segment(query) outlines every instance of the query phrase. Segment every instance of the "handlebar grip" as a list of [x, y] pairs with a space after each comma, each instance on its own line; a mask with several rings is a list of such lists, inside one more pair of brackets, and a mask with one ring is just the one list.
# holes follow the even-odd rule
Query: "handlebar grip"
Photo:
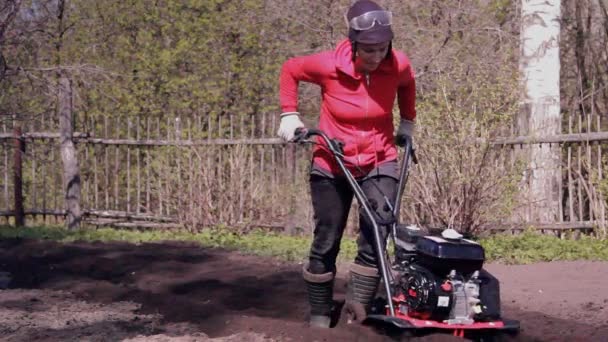
[[299, 127], [295, 129], [294, 135], [293, 142], [299, 142], [307, 138], [308, 136], [308, 131], [306, 128], [302, 127]]
[[310, 128], [308, 129], [307, 130], [307, 137], [309, 137], [315, 135], [321, 135], [322, 133], [322, 131], [316, 128]]
[[301, 142], [311, 137], [316, 135], [320, 136], [324, 136], [323, 132], [321, 130], [314, 128], [310, 128], [300, 127], [295, 130], [294, 138], [293, 141], [296, 142]]

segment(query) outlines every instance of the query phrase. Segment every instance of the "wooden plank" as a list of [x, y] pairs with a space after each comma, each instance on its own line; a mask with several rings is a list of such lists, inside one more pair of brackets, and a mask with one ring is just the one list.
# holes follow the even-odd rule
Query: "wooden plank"
[[[94, 191], [93, 189], [94, 195], [94, 206], [95, 208], [99, 208], [99, 182], [98, 167], [99, 169], [98, 162], [98, 152], [97, 154], [98, 149], [96, 145], [92, 145], [94, 146], [91, 146], [93, 153], [93, 183]], [[92, 129], [95, 129], [95, 124], [96, 124], [93, 118], [91, 118], [91, 125]]]
[[277, 131], [277, 115], [271, 115], [271, 129], [270, 136], [275, 136]]
[[[251, 139], [255, 138], [256, 127], [256, 121], [255, 116], [253, 116], [251, 122], [251, 129], [249, 137]], [[247, 136], [245, 135], [244, 135], [240, 138], [244, 138]]]
[[[250, 149], [249, 172], [250, 170], [249, 177], [249, 188], [250, 186], [249, 193], [249, 213], [247, 216], [248, 221], [254, 221], [254, 211], [253, 211], [255, 200], [253, 194], [254, 186], [253, 188], [254, 177], [253, 179], [254, 171], [254, 155], [257, 151], [257, 146], [251, 146]], [[256, 126], [256, 117], [253, 115], [250, 134], [250, 138], [253, 138], [255, 136]]]
[[591, 230], [597, 228], [601, 222], [597, 221], [572, 221], [574, 222], [536, 223], [530, 222], [522, 223], [518, 223], [509, 225], [499, 224], [486, 228], [488, 230], [493, 231], [516, 230], [526, 230], [532, 228], [539, 231], [544, 230], [558, 231], [559, 230]]
[[240, 129], [239, 138], [241, 139], [246, 137], [245, 126], [245, 119], [244, 115], [241, 115], [240, 118]]
[[278, 209], [276, 205], [276, 182], [277, 174], [276, 176], [277, 171], [276, 158], [276, 149], [271, 146], [270, 151], [271, 163], [269, 172], [267, 171], [271, 176], [270, 187], [269, 191], [271, 192], [271, 208], [272, 220], [276, 217]]
[[[211, 155], [215, 155], [215, 147], [211, 147], [210, 149], [206, 149], [206, 167], [205, 171], [208, 173], [215, 173], [214, 169], [212, 169], [211, 160]], [[207, 139], [211, 139], [213, 132], [213, 123], [211, 115], [208, 115], [207, 134]], [[206, 218], [208, 215], [204, 212], [203, 205], [199, 204], [201, 208], [201, 218]], [[212, 194], [209, 194], [206, 203], [210, 203]], [[207, 176], [211, 178], [211, 175]], [[206, 207], [209, 208], [210, 206]]]
[[[229, 164], [229, 193], [235, 193], [233, 187], [235, 179], [236, 179], [234, 175], [235, 171], [235, 150], [233, 146], [230, 146], [228, 152]], [[235, 201], [229, 200], [228, 220], [228, 224], [232, 224], [236, 220], [235, 215]], [[230, 127], [229, 137], [232, 141], [234, 138], [234, 115], [231, 113], [229, 113]]]
[[[89, 178], [89, 173], [85, 171], [88, 169], [81, 169], [81, 176], [83, 187], [83, 201], [81, 204], [81, 208], [91, 207], [90, 190], [91, 192], [91, 181]], [[81, 168], [86, 165], [90, 165], [91, 163], [90, 158], [89, 145], [85, 144], [82, 149], [84, 152], [84, 160], [80, 162]]]
[[[97, 138], [93, 137], [88, 133], [75, 133], [74, 140], [80, 143], [86, 143], [106, 145], [130, 145], [153, 146], [187, 146], [210, 145], [282, 145], [286, 143], [279, 138], [253, 138], [231, 139], [220, 138], [214, 139], [175, 140], [171, 139], [151, 139], [145, 140], [135, 139]], [[608, 132], [591, 132], [587, 133], [582, 133], [564, 134], [542, 137], [528, 137], [498, 138], [488, 143], [491, 145], [517, 145], [565, 143], [580, 143], [597, 141], [608, 142]], [[54, 139], [58, 138], [56, 133], [27, 133], [23, 135], [23, 139]], [[0, 140], [9, 140], [13, 138], [10, 133], [0, 133]], [[485, 141], [477, 139], [474, 143], [485, 143]], [[262, 127], [263, 131], [267, 128]]]
[[[243, 222], [244, 216], [244, 211], [245, 189], [245, 178], [244, 176], [246, 172], [246, 164], [243, 162], [240, 167], [239, 170], [238, 184], [239, 188], [238, 209], [238, 214], [236, 218], [237, 222]], [[243, 159], [246, 160], [247, 158], [247, 151], [250, 149], [245, 149], [243, 152]]]
[[[131, 212], [131, 146], [126, 146], [126, 150], [127, 176], [127, 189], [126, 193], [127, 197], [126, 202], [126, 208], [127, 212]], [[131, 130], [132, 122], [130, 118], [127, 118], [127, 138], [130, 139], [131, 137]]]
[[[228, 159], [226, 163], [228, 167], [228, 178], [226, 184], [227, 188], [227, 193], [234, 193], [234, 188], [233, 188], [235, 177], [234, 175], [235, 171], [235, 161], [234, 148], [229, 147], [227, 152], [228, 155], [227, 159]], [[234, 201], [228, 199], [227, 211], [227, 223], [230, 224], [234, 221]]]
[[177, 222], [176, 218], [167, 216], [157, 215], [141, 215], [143, 214], [136, 215], [131, 212], [128, 212], [116, 210], [97, 210], [91, 209], [84, 212], [88, 216], [92, 216], [108, 218], [125, 219], [141, 220], [145, 220], [161, 222]]
[[[34, 144], [30, 144], [26, 158], [31, 161], [30, 166], [30, 177], [31, 181], [30, 186], [30, 191], [29, 198], [33, 207], [37, 207], [38, 198], [37, 193], [37, 182], [38, 178], [36, 172], [37, 159], [36, 150], [37, 146]], [[33, 131], [35, 129], [34, 122], [30, 123], [29, 131]]]
[[[42, 184], [41, 186], [42, 194], [41, 198], [43, 211], [47, 209], [47, 196], [48, 192], [47, 167], [47, 162], [44, 162], [41, 165], [41, 173]], [[43, 223], [46, 224], [47, 220], [46, 215], [43, 215], [42, 220], [43, 218]], [[48, 161], [48, 159], [46, 159], [46, 154], [45, 152], [45, 157], [46, 161]]]
[[13, 198], [14, 202], [13, 206], [15, 215], [15, 227], [23, 227], [25, 224], [23, 189], [23, 176], [22, 163], [23, 165], [22, 155], [25, 150], [25, 141], [18, 138], [21, 134], [21, 127], [15, 126], [13, 130], [15, 136], [13, 150]]
[[183, 229], [183, 225], [176, 223], [165, 223], [139, 222], [119, 222], [112, 220], [95, 220], [87, 219], [85, 223], [97, 226], [114, 227], [118, 228], [147, 229], [168, 230]]
[[[145, 171], [146, 175], [146, 212], [149, 213], [151, 212], [151, 175], [150, 170], [151, 166], [150, 149], [147, 147], [145, 151], [146, 165]], [[146, 116], [146, 135], [149, 140], [149, 138], [151, 133], [151, 129], [150, 118]]]
[[[588, 194], [589, 206], [589, 219], [594, 220], [595, 215], [593, 207], [596, 202], [595, 193], [593, 190], [593, 185], [590, 177], [586, 180], [589, 188]], [[593, 165], [591, 153], [592, 152], [591, 143], [586, 143], [585, 145], [586, 153], [586, 157], [587, 161], [586, 166], [588, 168], [588, 172], [592, 172]], [[585, 117], [587, 126], [587, 132], [591, 132], [592, 128], [591, 126], [592, 120], [591, 114], [587, 114]]]
[[[24, 210], [24, 216], [63, 216], [67, 215], [65, 210], [41, 209], [27, 209], [29, 210]], [[12, 210], [2, 210], [4, 211], [0, 211], [0, 216], [3, 217], [14, 217], [16, 213]]]
[[[574, 209], [574, 196], [575, 196], [573, 184], [572, 169], [572, 147], [568, 144], [567, 151], [567, 166], [568, 188], [568, 199], [569, 217], [569, 221], [574, 221], [575, 214]], [[572, 113], [570, 113], [568, 119], [568, 132], [571, 133], [572, 131]]]
[[[261, 189], [265, 193], [263, 198], [269, 198], [265, 195], [268, 191], [272, 191], [269, 186], [268, 178], [273, 176], [268, 171], [266, 165], [267, 161], [266, 160], [266, 148], [263, 146], [259, 146], [260, 156], [259, 179], [262, 184]], [[262, 213], [260, 212], [258, 217], [262, 218]], [[265, 207], [269, 203], [264, 203]], [[270, 203], [271, 206], [275, 204]]]
[[[74, 132], [74, 140], [78, 142], [97, 144], [114, 145], [176, 145], [180, 146], [203, 145], [232, 145], [243, 144], [280, 145], [285, 143], [280, 138], [237, 139], [226, 139], [222, 138], [214, 139], [207, 139], [185, 140], [177, 141], [173, 139], [142, 140], [122, 139], [97, 138], [88, 132]], [[560, 134], [548, 136], [530, 137], [522, 136], [507, 138], [498, 138], [489, 142], [490, 145], [516, 145], [566, 143], [579, 143], [597, 141], [608, 141], [608, 131], [606, 132], [595, 132]], [[58, 139], [60, 134], [49, 132], [29, 132], [23, 134], [23, 139]], [[12, 133], [0, 133], [0, 140], [9, 140], [13, 138]], [[271, 128], [274, 133], [277, 119], [273, 116]], [[266, 132], [266, 126], [263, 120], [262, 125], [261, 132]], [[478, 139], [473, 143], [486, 143], [486, 140]]]
[[[110, 173], [109, 166], [109, 156], [108, 147], [103, 148], [104, 154], [104, 164], [105, 170], [104, 181], [105, 179], [104, 186], [105, 209], [110, 209], [109, 200], [109, 191], [110, 187], [109, 174]], [[104, 137], [107, 138], [109, 129], [108, 124], [108, 117], [104, 115]]]
[[[302, 187], [303, 185], [300, 181], [299, 175], [299, 171], [298, 162], [299, 158], [303, 157], [302, 153], [303, 147], [294, 146], [286, 147], [292, 150], [292, 155], [290, 156], [291, 160], [290, 161], [292, 170], [291, 173], [291, 181], [294, 187], [294, 197], [290, 211], [295, 215], [298, 210], [298, 196], [296, 195], [298, 187]], [[294, 219], [296, 218], [294, 215]]]
[[[239, 180], [239, 196], [238, 215], [237, 220], [239, 223], [243, 222], [245, 214], [244, 212], [245, 208], [245, 191], [246, 193], [245, 185], [247, 169], [248, 153], [251, 147], [247, 146], [244, 150], [242, 155], [243, 157], [243, 162], [239, 170], [240, 174]], [[246, 138], [245, 123], [245, 117], [242, 113], [240, 119], [240, 127], [239, 138]]]
[[234, 138], [234, 118], [232, 113], [229, 113], [229, 136], [230, 140], [233, 140]]
[[[216, 153], [218, 162], [216, 164], [214, 168], [215, 178], [218, 182], [217, 183], [219, 189], [225, 189], [224, 179], [223, 174], [223, 150], [219, 147], [219, 153]], [[225, 197], [223, 191], [218, 194], [218, 201], [219, 203], [218, 208], [220, 208], [218, 211], [218, 216], [219, 222], [224, 222], [224, 213], [225, 203], [224, 199]]]
[[[171, 162], [168, 157], [168, 153], [164, 153], [163, 157], [165, 161], [165, 167], [162, 172], [165, 186], [164, 191], [165, 196], [166, 200], [165, 205], [165, 211], [166, 215], [170, 215], [170, 212], [172, 208], [171, 198], [172, 198], [170, 190], [172, 187], [172, 183], [171, 185], [172, 180], [168, 173], [170, 172]], [[171, 140], [171, 119], [167, 116], [166, 131], [166, 139], [170, 141]], [[163, 215], [162, 211], [160, 215]]]
[[[48, 180], [47, 177], [51, 176], [47, 174], [48, 156], [48, 152], [43, 156], [44, 161], [41, 166], [42, 188], [42, 206], [43, 210], [46, 210], [48, 205], [47, 200], [48, 192]], [[46, 115], [43, 113], [41, 116], [41, 129], [46, 129]], [[47, 224], [47, 216], [42, 214], [43, 224]], [[47, 145], [47, 149], [53, 149], [53, 144]]]
[[[224, 181], [222, 176], [223, 174], [222, 170], [223, 164], [223, 149], [219, 148], [220, 152], [217, 154], [218, 162], [215, 166], [215, 173], [217, 177], [218, 181], [218, 185], [219, 189], [224, 189]], [[219, 213], [218, 217], [220, 222], [224, 222], [224, 198], [223, 193], [219, 193]], [[222, 117], [220, 114], [218, 117], [218, 136], [223, 137], [222, 121]]]
[[[280, 148], [280, 156], [281, 160], [280, 161], [281, 169], [288, 172], [287, 173], [283, 172], [278, 172], [277, 178], [280, 184], [290, 184], [292, 187], [295, 183], [290, 182], [291, 174], [293, 170], [290, 167], [288, 155], [288, 148]], [[290, 211], [290, 200], [284, 202], [280, 199], [279, 201], [282, 203], [287, 203], [287, 206], [281, 206], [279, 213], [281, 217], [285, 217]], [[285, 194], [280, 192], [279, 198], [283, 197]], [[293, 194], [293, 190], [289, 192]], [[289, 199], [289, 194], [287, 198]]]
[[[60, 139], [60, 133], [54, 132], [24, 132], [21, 134], [21, 138], [27, 140], [37, 140], [56, 139]], [[86, 140], [92, 136], [88, 133], [78, 132], [73, 132], [74, 139]], [[14, 137], [9, 133], [4, 132], [0, 134], [0, 140], [8, 140]]]
[[[177, 210], [182, 210], [184, 197], [182, 194], [184, 194], [183, 190], [182, 175], [181, 164], [182, 150], [180, 149], [171, 154], [175, 156], [176, 165], [177, 169], [177, 187], [178, 191], [177, 202]], [[181, 121], [178, 116], [175, 121], [175, 125], [176, 135], [175, 140], [181, 140]]]
[[[53, 168], [54, 171], [52, 177], [54, 178], [52, 183], [53, 209], [56, 209], [60, 207], [58, 200], [58, 193], [62, 193], [64, 188], [63, 179], [60, 175], [56, 170], [62, 169], [58, 162], [58, 158], [55, 158], [55, 154], [58, 146], [54, 146], [51, 150], [51, 156], [50, 160], [54, 167]], [[54, 218], [56, 224], [59, 221], [55, 215]], [[57, 189], [58, 186], [62, 186], [59, 191]]]
[[211, 135], [212, 131], [212, 116], [210, 115], [208, 115], [207, 120], [207, 136], [205, 140], [206, 141], [208, 142], [211, 141], [212, 137]]
[[[139, 214], [141, 211], [142, 206], [141, 203], [141, 192], [142, 194], [141, 188], [142, 184], [141, 183], [141, 147], [137, 145], [136, 150], [136, 182], [137, 186], [136, 195], [136, 199], [135, 203], [136, 207], [135, 211]], [[141, 123], [140, 117], [138, 114], [136, 121], [136, 139], [140, 139]]]
[[[578, 170], [577, 179], [577, 189], [578, 201], [579, 217], [578, 215], [579, 220], [584, 220], [583, 205], [582, 186], [583, 179], [581, 179], [582, 175], [582, 152], [581, 145], [577, 145], [577, 172]], [[578, 114], [578, 129], [580, 133], [582, 130], [582, 116]]]
[[[193, 148], [189, 148], [187, 153], [188, 157], [188, 199], [187, 197], [188, 205], [188, 209], [187, 222], [189, 221], [194, 228], [196, 226], [195, 222], [194, 207], [194, 186], [195, 182], [194, 175], [193, 152]], [[187, 120], [187, 135], [188, 139], [192, 139], [193, 123], [189, 117]]]
[[254, 209], [254, 198], [253, 194], [254, 186], [253, 187], [254, 179], [254, 155], [258, 149], [254, 146], [249, 148], [249, 174], [248, 181], [249, 188], [248, 195], [249, 201], [248, 206], [249, 204], [249, 211], [245, 218], [249, 221], [252, 221], [254, 218], [253, 207]]
[[[159, 176], [157, 179], [158, 183], [158, 191], [157, 189], [158, 195], [158, 200], [159, 212], [162, 216], [163, 214], [163, 209], [164, 211], [163, 202], [164, 200], [162, 182], [162, 177]], [[157, 118], [157, 137], [160, 137], [161, 133], [160, 122], [160, 118]]]
[[[213, 148], [205, 150], [206, 162], [205, 173], [208, 175], [202, 177], [201, 184], [205, 183], [206, 190], [204, 195], [202, 199], [205, 203], [211, 204], [211, 199], [212, 195], [208, 185], [206, 181], [212, 177], [213, 171], [211, 163], [211, 156], [214, 152]], [[205, 210], [211, 208], [210, 204], [204, 207], [203, 203], [199, 203], [201, 221], [205, 221], [208, 214]], [[208, 129], [209, 131], [209, 126]]]
[[[601, 143], [597, 143], [597, 160], [598, 176], [598, 180], [599, 184], [602, 184], [603, 178], [603, 170], [602, 165], [603, 161], [602, 156], [602, 147]], [[600, 213], [599, 212], [601, 222], [606, 222], [606, 217], [605, 213], [606, 207], [604, 199], [603, 190], [601, 185], [598, 189], [599, 193], [599, 201], [598, 201]], [[596, 115], [597, 120], [596, 124], [598, 132], [601, 128], [601, 115]]]
[[494, 145], [502, 145], [525, 144], [563, 143], [578, 143], [596, 141], [604, 141], [608, 140], [608, 132], [589, 132], [585, 133], [562, 134], [540, 137], [527, 137], [523, 136], [511, 138], [503, 138], [495, 139], [489, 144]]
[[564, 206], [562, 202], [564, 197], [564, 184], [563, 177], [564, 179], [563, 161], [562, 157], [563, 153], [561, 148], [559, 154], [559, 161], [557, 166], [559, 169], [559, 175], [555, 181], [556, 181], [559, 187], [558, 190], [559, 194], [556, 200], [558, 207], [558, 214], [557, 212], [559, 222], [563, 222], [565, 214], [564, 213]]
[[[196, 203], [196, 221], [193, 227], [197, 227], [199, 222], [203, 222], [203, 212], [204, 210], [201, 204], [205, 195], [203, 188], [204, 176], [200, 176], [202, 172], [208, 172], [208, 170], [203, 170], [203, 156], [198, 152], [198, 148], [194, 147], [193, 150], [197, 157], [196, 160], [196, 175], [195, 179], [198, 179], [197, 183], [198, 185], [198, 195]], [[196, 126], [197, 128], [196, 133], [204, 133], [202, 119], [201, 115], [197, 115], [197, 122]]]
[[[114, 178], [114, 209], [119, 209], [119, 185], [120, 175], [119, 177], [120, 169], [119, 157], [120, 151], [120, 146], [115, 144], [114, 153], [114, 171], [112, 175]], [[115, 136], [120, 135], [120, 130], [121, 124], [120, 117], [116, 117], [116, 124], [113, 131]]]
[[[4, 149], [4, 182], [3, 186], [4, 198], [4, 209], [8, 210], [10, 208], [9, 187], [9, 149], [8, 145], [3, 145]], [[3, 129], [3, 132], [6, 132], [6, 124], [4, 121], [2, 125]]]

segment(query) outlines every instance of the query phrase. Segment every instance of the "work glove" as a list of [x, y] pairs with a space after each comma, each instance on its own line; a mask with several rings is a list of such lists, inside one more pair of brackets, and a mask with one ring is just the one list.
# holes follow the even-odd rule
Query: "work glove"
[[306, 126], [302, 122], [299, 117], [299, 112], [288, 112], [281, 114], [281, 119], [279, 128], [277, 133], [279, 137], [283, 139], [288, 142], [294, 139], [296, 129], [300, 128], [304, 128]]
[[410, 120], [405, 119], [401, 119], [396, 135], [396, 144], [401, 147], [405, 146], [407, 140], [411, 140], [413, 136], [415, 128], [415, 122]]

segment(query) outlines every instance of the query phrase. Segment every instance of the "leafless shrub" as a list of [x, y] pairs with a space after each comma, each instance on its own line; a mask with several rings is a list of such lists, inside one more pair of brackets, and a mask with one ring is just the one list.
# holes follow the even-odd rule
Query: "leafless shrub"
[[505, 68], [492, 78], [487, 75], [488, 70], [471, 74], [454, 72], [450, 78], [440, 77], [436, 81], [438, 91], [425, 99], [420, 108], [419, 129], [416, 140], [420, 162], [413, 173], [411, 189], [405, 202], [409, 210], [405, 210], [406, 216], [419, 224], [433, 228], [451, 227], [467, 234], [478, 234], [492, 223], [508, 220], [515, 205], [514, 200], [517, 192], [518, 162], [512, 162], [500, 148], [491, 144], [492, 139], [501, 133], [509, 123], [516, 108], [515, 94], [516, 78]]

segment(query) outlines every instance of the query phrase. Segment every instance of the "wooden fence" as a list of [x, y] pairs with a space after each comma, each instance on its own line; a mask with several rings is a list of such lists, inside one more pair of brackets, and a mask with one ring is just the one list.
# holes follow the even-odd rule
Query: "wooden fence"
[[[222, 224], [248, 226], [309, 226], [308, 196], [305, 185], [307, 180], [306, 172], [309, 149], [285, 144], [275, 138], [255, 138], [255, 136], [274, 136], [276, 121], [262, 116], [255, 121], [271, 123], [256, 127], [255, 123], [222, 118], [214, 120], [147, 119], [143, 120], [123, 118], [98, 122], [90, 121], [78, 128], [82, 133], [75, 133], [82, 181], [82, 205], [86, 214], [86, 220], [94, 224], [147, 227], [169, 227], [177, 225], [192, 227]], [[29, 221], [56, 222], [64, 216], [62, 168], [55, 123], [42, 117], [23, 126], [5, 119], [0, 134], [2, 164], [0, 168], [2, 176], [0, 203], [0, 215], [7, 220], [22, 210]], [[20, 202], [15, 196], [21, 186], [23, 198]], [[19, 201], [23, 209], [14, 206]], [[17, 127], [24, 133], [14, 132]]]
[[[277, 127], [276, 116], [244, 117], [226, 116], [217, 118], [203, 117], [187, 120], [174, 117], [161, 119], [123, 117], [98, 121], [85, 120], [77, 126], [75, 135], [82, 182], [82, 205], [86, 221], [92, 224], [131, 227], [169, 228], [179, 226], [195, 229], [206, 226], [221, 224], [240, 227], [261, 226], [284, 228], [291, 233], [299, 229], [310, 230], [313, 224], [307, 185], [310, 152], [308, 148], [283, 143], [274, 137]], [[43, 116], [25, 122], [3, 120], [0, 134], [0, 215], [8, 224], [24, 215], [28, 224], [61, 222], [65, 214], [62, 168], [58, 145], [57, 122]], [[563, 153], [563, 185], [560, 191], [562, 203], [559, 221], [536, 224], [539, 228], [552, 230], [605, 228], [606, 215], [602, 184], [604, 177], [604, 151], [608, 133], [599, 131], [599, 117], [580, 116], [575, 120], [570, 120], [568, 134], [535, 139], [519, 137], [494, 141], [495, 147], [509, 153], [530, 144], [561, 144]], [[509, 228], [524, 228], [528, 222], [522, 222]]]

